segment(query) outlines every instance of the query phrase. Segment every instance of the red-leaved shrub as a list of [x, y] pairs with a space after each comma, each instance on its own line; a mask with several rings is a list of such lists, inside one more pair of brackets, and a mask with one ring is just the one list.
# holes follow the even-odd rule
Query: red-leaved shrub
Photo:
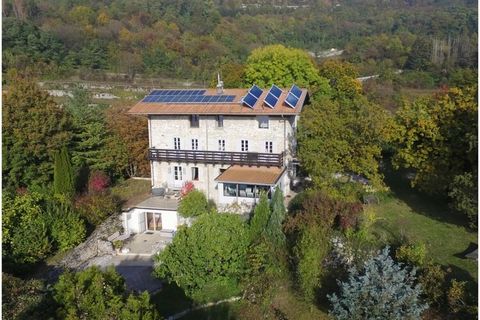
[[92, 172], [89, 178], [88, 185], [88, 192], [91, 193], [96, 193], [105, 191], [109, 186], [110, 184], [110, 180], [109, 178], [104, 172], [100, 171], [96, 171]]
[[195, 188], [193, 182], [189, 181], [182, 186], [181, 193], [181, 197], [184, 197], [186, 195]]

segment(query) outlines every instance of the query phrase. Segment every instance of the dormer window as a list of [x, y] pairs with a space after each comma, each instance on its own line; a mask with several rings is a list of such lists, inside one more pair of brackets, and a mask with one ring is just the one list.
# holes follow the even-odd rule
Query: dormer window
[[190, 127], [194, 128], [198, 128], [199, 126], [199, 115], [191, 115], [190, 118]]

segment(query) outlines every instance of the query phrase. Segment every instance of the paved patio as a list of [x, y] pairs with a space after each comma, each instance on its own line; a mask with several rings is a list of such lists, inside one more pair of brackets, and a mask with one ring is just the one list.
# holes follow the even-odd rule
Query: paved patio
[[129, 238], [125, 240], [123, 247], [128, 249], [128, 253], [123, 253], [120, 255], [132, 255], [151, 256], [165, 248], [172, 240], [172, 236], [168, 235], [168, 233], [156, 232], [150, 232], [148, 231], [143, 233], [134, 235]]
[[118, 273], [122, 275], [124, 279], [128, 290], [134, 290], [140, 292], [145, 291], [149, 291], [150, 293], [154, 293], [162, 289], [162, 281], [152, 276], [153, 268], [153, 262], [152, 257], [133, 255], [128, 256], [114, 256], [111, 261]]

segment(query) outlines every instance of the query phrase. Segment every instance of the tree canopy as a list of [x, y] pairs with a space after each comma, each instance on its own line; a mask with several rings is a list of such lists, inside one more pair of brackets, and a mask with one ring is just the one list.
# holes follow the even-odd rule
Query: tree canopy
[[385, 127], [388, 122], [388, 118], [385, 111], [361, 97], [347, 104], [342, 104], [325, 98], [315, 101], [304, 109], [299, 123], [298, 136], [298, 142], [299, 146], [298, 153], [303, 165], [312, 178], [315, 185], [325, 187], [335, 183], [335, 174], [355, 173], [364, 176], [376, 185], [380, 185], [382, 180], [379, 171], [379, 163], [383, 144], [386, 138], [385, 133]]
[[246, 62], [245, 73], [245, 82], [250, 85], [256, 84], [262, 88], [266, 88], [274, 84], [281, 87], [288, 88], [294, 83], [302, 87], [327, 86], [326, 80], [320, 77], [312, 59], [307, 53], [299, 49], [289, 48], [279, 45], [270, 45], [253, 50]]
[[160, 318], [158, 314], [150, 300], [148, 292], [145, 292], [136, 297], [134, 294], [127, 295], [124, 279], [116, 272], [113, 265], [102, 272], [98, 267], [91, 267], [83, 271], [75, 273], [67, 272], [61, 275], [58, 282], [54, 285], [54, 299], [59, 305], [57, 313], [61, 318], [70, 319], [139, 319], [152, 320]]
[[197, 301], [208, 301], [217, 300], [231, 296], [239, 292], [238, 284], [245, 267], [245, 258], [249, 241], [246, 226], [238, 215], [213, 213], [199, 216], [191, 228], [181, 227], [174, 238], [172, 243], [155, 257], [155, 269], [154, 273], [157, 277], [164, 278], [171, 282], [175, 282], [190, 297]]
[[415, 170], [415, 176], [411, 183], [428, 192], [445, 192], [456, 176], [461, 175], [466, 172], [473, 173], [477, 168], [477, 113], [478, 109], [477, 100], [477, 88], [470, 87], [463, 89], [454, 88], [431, 99], [419, 99], [411, 103], [406, 102], [402, 108], [396, 114], [394, 130], [391, 137], [395, 150], [393, 162], [396, 167], [411, 168]]
[[395, 263], [389, 255], [389, 250], [387, 246], [379, 255], [372, 258], [365, 263], [363, 270], [357, 270], [352, 267], [349, 271], [349, 277], [347, 281], [340, 283], [340, 295], [334, 294], [329, 296], [329, 299], [332, 304], [331, 315], [337, 320], [377, 318], [386, 319], [419, 319], [428, 306], [422, 302], [420, 297], [422, 293], [420, 285], [415, 283], [415, 271], [410, 271], [401, 264]]
[[2, 137], [3, 147], [3, 159], [2, 170], [4, 187], [11, 188], [26, 187], [34, 185], [43, 186], [53, 182], [53, 153], [68, 143], [71, 137], [69, 118], [62, 108], [60, 108], [46, 92], [41, 90], [33, 80], [28, 80], [15, 75], [3, 95], [2, 117], [3, 133]]

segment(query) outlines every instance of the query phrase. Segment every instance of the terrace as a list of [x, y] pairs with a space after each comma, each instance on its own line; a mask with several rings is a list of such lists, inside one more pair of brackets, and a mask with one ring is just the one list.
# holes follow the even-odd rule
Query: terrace
[[152, 148], [149, 151], [149, 160], [159, 161], [174, 162], [200, 163], [217, 164], [243, 165], [254, 166], [264, 166], [283, 167], [283, 153], [267, 153], [245, 152], [233, 152], [213, 151], [191, 150], [158, 149]]

